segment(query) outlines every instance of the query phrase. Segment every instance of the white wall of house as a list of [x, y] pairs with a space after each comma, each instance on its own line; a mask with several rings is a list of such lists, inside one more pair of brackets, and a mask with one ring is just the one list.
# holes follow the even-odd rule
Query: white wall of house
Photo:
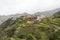
[[46, 16], [42, 15], [40, 15], [42, 16], [37, 16], [37, 20], [42, 21], [40, 20]]

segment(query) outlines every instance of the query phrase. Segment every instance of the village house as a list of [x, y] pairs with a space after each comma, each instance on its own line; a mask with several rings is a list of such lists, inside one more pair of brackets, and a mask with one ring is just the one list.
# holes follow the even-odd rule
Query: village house
[[41, 21], [41, 19], [45, 17], [44, 15], [38, 16], [40, 15], [38, 15], [36, 20]]
[[35, 17], [31, 14], [28, 14], [23, 17], [25, 18], [33, 18]]

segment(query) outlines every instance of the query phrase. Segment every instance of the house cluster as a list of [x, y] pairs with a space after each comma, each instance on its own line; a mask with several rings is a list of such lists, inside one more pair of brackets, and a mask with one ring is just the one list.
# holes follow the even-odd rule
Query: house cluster
[[[24, 18], [31, 19], [35, 19], [33, 20], [28, 20], [26, 23], [30, 25], [34, 24], [34, 23], [42, 21], [40, 20], [46, 16], [42, 15], [36, 15], [38, 16], [30, 14], [25, 14], [25, 15], [18, 17], [19, 18]], [[18, 19], [16, 18], [14, 18], [12, 19], [14, 20]]]
[[29, 14], [24, 17], [29, 18], [36, 18], [36, 19], [32, 21], [30, 20], [29, 19], [26, 23], [31, 25], [35, 23], [36, 22], [40, 22], [42, 18], [46, 17], [43, 15], [34, 16], [34, 15]]

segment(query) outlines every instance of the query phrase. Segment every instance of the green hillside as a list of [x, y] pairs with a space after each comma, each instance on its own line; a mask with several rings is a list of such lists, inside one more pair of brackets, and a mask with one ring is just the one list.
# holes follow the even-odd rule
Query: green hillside
[[[40, 19], [41, 21], [36, 20], [36, 17], [32, 16], [32, 17], [21, 16], [20, 18], [16, 18], [16, 19], [11, 18], [6, 21], [0, 25], [0, 40], [60, 40], [60, 16], [58, 16], [60, 15], [60, 13], [60, 12], [55, 13], [53, 16], [51, 16]], [[59, 14], [57, 17], [56, 14], [58, 14]]]

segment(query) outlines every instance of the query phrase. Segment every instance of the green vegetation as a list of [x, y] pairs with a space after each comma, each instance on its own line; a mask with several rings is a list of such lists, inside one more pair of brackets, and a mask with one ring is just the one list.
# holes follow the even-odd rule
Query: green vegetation
[[0, 40], [60, 40], [60, 12], [55, 13], [53, 16], [46, 17], [42, 19], [41, 20], [41, 21], [34, 22], [33, 24], [27, 24], [27, 21], [33, 21], [37, 18], [26, 18], [22, 17], [15, 19], [17, 20], [12, 20], [12, 18], [9, 19], [0, 25]]

